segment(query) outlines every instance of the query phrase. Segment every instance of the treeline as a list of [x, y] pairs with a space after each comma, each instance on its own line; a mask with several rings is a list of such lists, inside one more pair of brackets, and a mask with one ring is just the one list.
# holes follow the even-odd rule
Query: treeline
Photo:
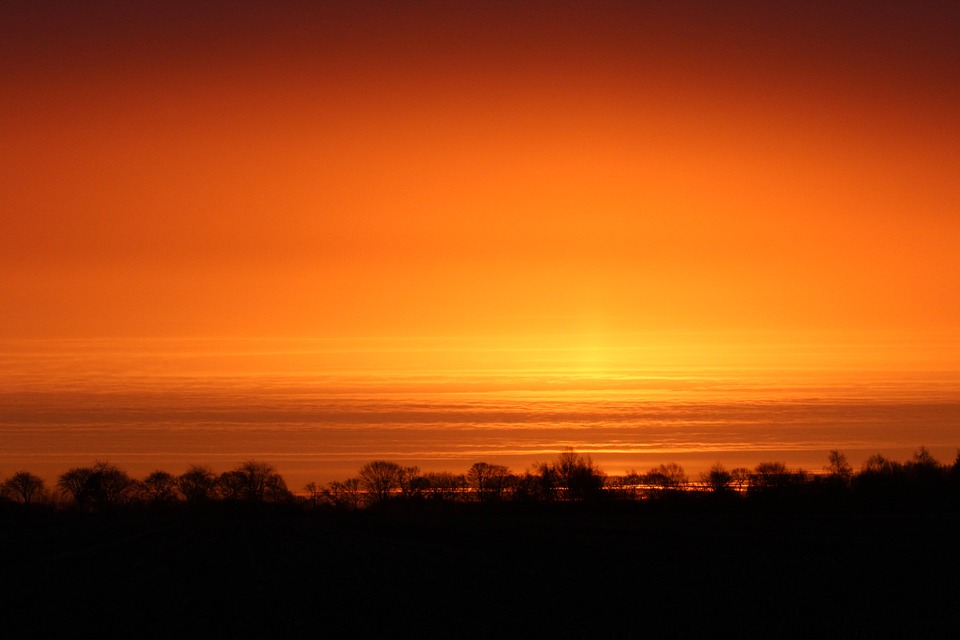
[[47, 487], [43, 479], [27, 471], [18, 471], [0, 484], [0, 494], [5, 500], [20, 503], [25, 509], [45, 507], [91, 511], [109, 511], [131, 506], [206, 505], [217, 502], [264, 504], [269, 503], [296, 503], [296, 497], [288, 488], [282, 476], [268, 463], [257, 461], [246, 461], [235, 469], [218, 474], [208, 467], [195, 465], [179, 476], [158, 469], [141, 479], [133, 478], [118, 466], [105, 462], [97, 462], [93, 466], [71, 468], [59, 476], [54, 487]]
[[952, 465], [942, 464], [921, 446], [906, 463], [890, 460], [878, 454], [871, 457], [856, 471], [841, 451], [831, 451], [824, 467], [817, 474], [776, 461], [760, 463], [753, 468], [740, 467], [728, 469], [719, 463], [692, 479], [677, 463], [661, 464], [643, 473], [632, 471], [623, 475], [608, 475], [587, 456], [568, 450], [552, 462], [536, 464], [518, 475], [502, 465], [477, 462], [463, 475], [446, 472], [421, 473], [417, 467], [405, 467], [389, 461], [374, 461], [363, 466], [355, 477], [321, 486], [311, 483], [305, 488], [309, 505], [351, 509], [401, 502], [484, 503], [642, 502], [663, 505], [732, 505], [740, 503], [765, 506], [808, 506], [814, 508], [960, 508], [960, 451]]
[[644, 473], [633, 471], [623, 475], [608, 475], [587, 456], [568, 450], [551, 462], [535, 464], [525, 472], [515, 473], [503, 465], [477, 461], [465, 473], [421, 472], [420, 468], [377, 459], [362, 466], [355, 477], [322, 485], [308, 483], [298, 495], [289, 490], [283, 477], [268, 463], [251, 460], [220, 474], [205, 466], [192, 466], [178, 476], [159, 469], [138, 480], [107, 461], [66, 470], [52, 487], [29, 471], [19, 471], [0, 482], [0, 500], [8, 505], [19, 504], [24, 510], [51, 509], [100, 512], [142, 507], [155, 508], [208, 507], [216, 504], [281, 505], [302, 509], [355, 510], [386, 505], [491, 503], [639, 502], [674, 505], [711, 504], [807, 505], [817, 508], [960, 508], [960, 451], [952, 465], [942, 464], [921, 446], [907, 462], [897, 462], [874, 454], [856, 471], [841, 451], [830, 451], [826, 465], [817, 473], [790, 468], [783, 462], [763, 462], [751, 469], [740, 467], [728, 469], [719, 463], [692, 479], [678, 463], [661, 464]]

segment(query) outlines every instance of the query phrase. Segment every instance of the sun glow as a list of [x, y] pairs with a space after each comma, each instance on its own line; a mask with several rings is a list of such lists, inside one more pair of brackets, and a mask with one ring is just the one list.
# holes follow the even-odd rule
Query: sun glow
[[[957, 426], [919, 403], [916, 417], [884, 407], [863, 434], [837, 406], [850, 399], [923, 397], [950, 405], [960, 353], [959, 155], [960, 77], [953, 17], [905, 5], [866, 14], [797, 5], [652, 3], [443, 3], [377, 10], [377, 3], [280, 3], [260, 12], [201, 5], [88, 2], [69, 12], [49, 3], [0, 4], [1, 79], [0, 126], [0, 352], [5, 438], [34, 460], [111, 454], [137, 460], [264, 453], [302, 464], [388, 454], [430, 461], [499, 454], [519, 462], [566, 445], [622, 457], [650, 452], [814, 450], [828, 446], [823, 421], [838, 420], [850, 446], [902, 446], [890, 429], [946, 446]], [[749, 413], [772, 397], [787, 403], [791, 422]], [[806, 441], [790, 425], [809, 422]], [[38, 425], [59, 433], [56, 448]]]

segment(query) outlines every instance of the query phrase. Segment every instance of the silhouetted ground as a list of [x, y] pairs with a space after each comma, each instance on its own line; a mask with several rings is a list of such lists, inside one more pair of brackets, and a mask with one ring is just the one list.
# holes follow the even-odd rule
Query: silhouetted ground
[[380, 637], [515, 637], [596, 638], [687, 637], [730, 633], [742, 637], [807, 637], [862, 638], [953, 634], [960, 620], [960, 517], [956, 514], [842, 514], [670, 513], [630, 504], [599, 507], [578, 505], [505, 506], [495, 509], [466, 508], [441, 513], [433, 510], [349, 513], [248, 512], [223, 509], [205, 513], [101, 515], [55, 514], [3, 517], [0, 534], [5, 559], [2, 583], [6, 637], [50, 637], [52, 633], [128, 633], [135, 637]]

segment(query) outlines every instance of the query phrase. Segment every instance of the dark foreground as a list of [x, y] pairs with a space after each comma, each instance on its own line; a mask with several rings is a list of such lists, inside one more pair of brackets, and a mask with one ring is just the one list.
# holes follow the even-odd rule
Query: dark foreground
[[627, 638], [707, 636], [728, 631], [742, 637], [815, 637], [850, 638], [946, 636], [960, 624], [960, 517], [956, 514], [845, 514], [669, 513], [628, 505], [601, 509], [578, 505], [554, 505], [548, 509], [460, 509], [454, 512], [390, 513], [217, 512], [113, 515], [43, 514], [5, 519], [2, 524], [4, 637], [48, 637], [53, 633], [127, 633], [134, 637], [423, 637]]

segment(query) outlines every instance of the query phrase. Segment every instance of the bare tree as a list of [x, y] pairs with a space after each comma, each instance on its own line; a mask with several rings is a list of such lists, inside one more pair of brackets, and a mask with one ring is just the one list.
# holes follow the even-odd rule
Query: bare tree
[[606, 474], [595, 465], [590, 457], [576, 453], [572, 448], [561, 453], [554, 465], [558, 480], [568, 500], [581, 500], [597, 498], [602, 495]]
[[876, 454], [867, 458], [862, 467], [862, 471], [867, 473], [886, 474], [890, 474], [899, 473], [902, 469], [901, 463], [893, 460], [888, 460], [881, 454]]
[[399, 475], [398, 482], [402, 496], [407, 499], [420, 497], [428, 484], [421, 474], [419, 467], [415, 466], [409, 467], [402, 467]]
[[109, 509], [125, 502], [131, 497], [136, 484], [125, 472], [114, 465], [107, 462], [98, 462], [92, 467], [82, 467], [70, 469], [58, 478], [58, 487], [73, 498], [74, 502], [82, 509], [88, 505], [101, 509]]
[[553, 463], [535, 463], [528, 472], [519, 477], [510, 476], [515, 497], [519, 499], [549, 501], [558, 499], [576, 501], [594, 499], [604, 496], [604, 488], [607, 483], [607, 475], [593, 463], [590, 457], [578, 454], [570, 448], [559, 455]]
[[731, 482], [738, 494], [739, 493], [743, 493], [749, 484], [751, 476], [750, 470], [744, 467], [738, 467], [731, 470], [730, 474], [731, 478]]
[[481, 462], [477, 462], [471, 466], [465, 477], [467, 484], [474, 493], [479, 501], [497, 500], [502, 497], [510, 472], [506, 466]]
[[837, 450], [831, 450], [828, 455], [828, 463], [824, 468], [830, 477], [845, 484], [850, 482], [853, 475], [853, 470], [844, 453]]
[[660, 464], [643, 476], [643, 481], [650, 489], [654, 495], [663, 495], [680, 489], [687, 483], [687, 477], [682, 466], [675, 463]]
[[543, 462], [532, 464], [530, 469], [516, 480], [516, 485], [514, 491], [515, 498], [536, 501], [552, 501], [556, 499], [561, 488], [561, 483], [555, 465]]
[[261, 461], [247, 460], [235, 469], [224, 473], [219, 477], [218, 482], [222, 495], [227, 499], [254, 503], [282, 501], [289, 498], [290, 494], [283, 479], [270, 464]]
[[726, 470], [721, 463], [718, 462], [711, 466], [709, 470], [700, 474], [700, 482], [711, 491], [718, 494], [728, 492], [733, 482], [732, 474]]
[[632, 499], [636, 499], [640, 493], [644, 480], [643, 474], [638, 473], [635, 469], [631, 469], [619, 479], [619, 493], [623, 498]]
[[3, 482], [2, 487], [3, 493], [18, 501], [27, 507], [37, 498], [43, 495], [44, 489], [44, 483], [43, 479], [27, 471], [20, 470]]
[[217, 492], [222, 499], [230, 501], [239, 501], [244, 499], [245, 487], [245, 480], [242, 474], [235, 470], [222, 472], [217, 478]]
[[308, 499], [311, 507], [316, 508], [323, 493], [321, 488], [314, 482], [310, 482], [305, 485], [304, 489], [307, 493]]
[[898, 462], [886, 459], [882, 454], [875, 454], [865, 460], [860, 471], [853, 479], [853, 485], [855, 492], [869, 500], [877, 500], [885, 502], [899, 497], [903, 490], [903, 466]]
[[804, 484], [807, 479], [807, 473], [801, 469], [790, 471], [782, 461], [758, 463], [751, 477], [751, 489], [764, 490], [779, 490]]
[[626, 474], [606, 477], [604, 483], [604, 489], [607, 495], [621, 500], [632, 499], [636, 498], [636, 487], [641, 481], [638, 479], [634, 481], [631, 474], [639, 478], [632, 470]]
[[110, 508], [126, 502], [135, 487], [134, 481], [122, 470], [116, 466], [107, 462], [97, 462], [93, 468], [94, 473], [90, 476], [91, 493], [94, 503], [103, 508]]
[[193, 465], [183, 474], [177, 478], [177, 486], [187, 501], [194, 504], [206, 501], [215, 497], [217, 488], [217, 477], [209, 467]]
[[425, 492], [431, 499], [441, 501], [457, 499], [461, 495], [462, 491], [467, 485], [466, 479], [464, 475], [458, 475], [448, 472], [429, 472], [423, 476], [426, 483]]
[[381, 502], [389, 498], [394, 491], [399, 489], [402, 470], [400, 466], [393, 462], [378, 460], [366, 464], [359, 471], [359, 481], [369, 500], [374, 503]]
[[59, 476], [57, 486], [62, 492], [68, 495], [81, 510], [85, 508], [90, 501], [90, 479], [94, 472], [92, 468], [86, 467], [75, 467], [68, 470]]
[[327, 500], [336, 507], [351, 509], [356, 509], [360, 506], [362, 494], [361, 491], [361, 484], [359, 478], [350, 478], [346, 480], [330, 482], [323, 491], [323, 493]]
[[273, 503], [286, 502], [292, 499], [292, 494], [289, 490], [283, 477], [278, 473], [274, 472], [269, 475], [266, 480], [263, 498], [265, 501]]
[[933, 477], [942, 475], [946, 471], [946, 467], [936, 460], [926, 447], [922, 446], [915, 451], [911, 459], [904, 466], [915, 475], [924, 475]]
[[948, 468], [935, 459], [926, 448], [921, 446], [904, 466], [904, 470], [915, 490], [919, 490], [929, 495], [934, 493], [936, 489], [948, 476]]
[[148, 475], [142, 482], [147, 498], [157, 503], [169, 502], [177, 499], [177, 479], [171, 474], [165, 471], [157, 470]]

